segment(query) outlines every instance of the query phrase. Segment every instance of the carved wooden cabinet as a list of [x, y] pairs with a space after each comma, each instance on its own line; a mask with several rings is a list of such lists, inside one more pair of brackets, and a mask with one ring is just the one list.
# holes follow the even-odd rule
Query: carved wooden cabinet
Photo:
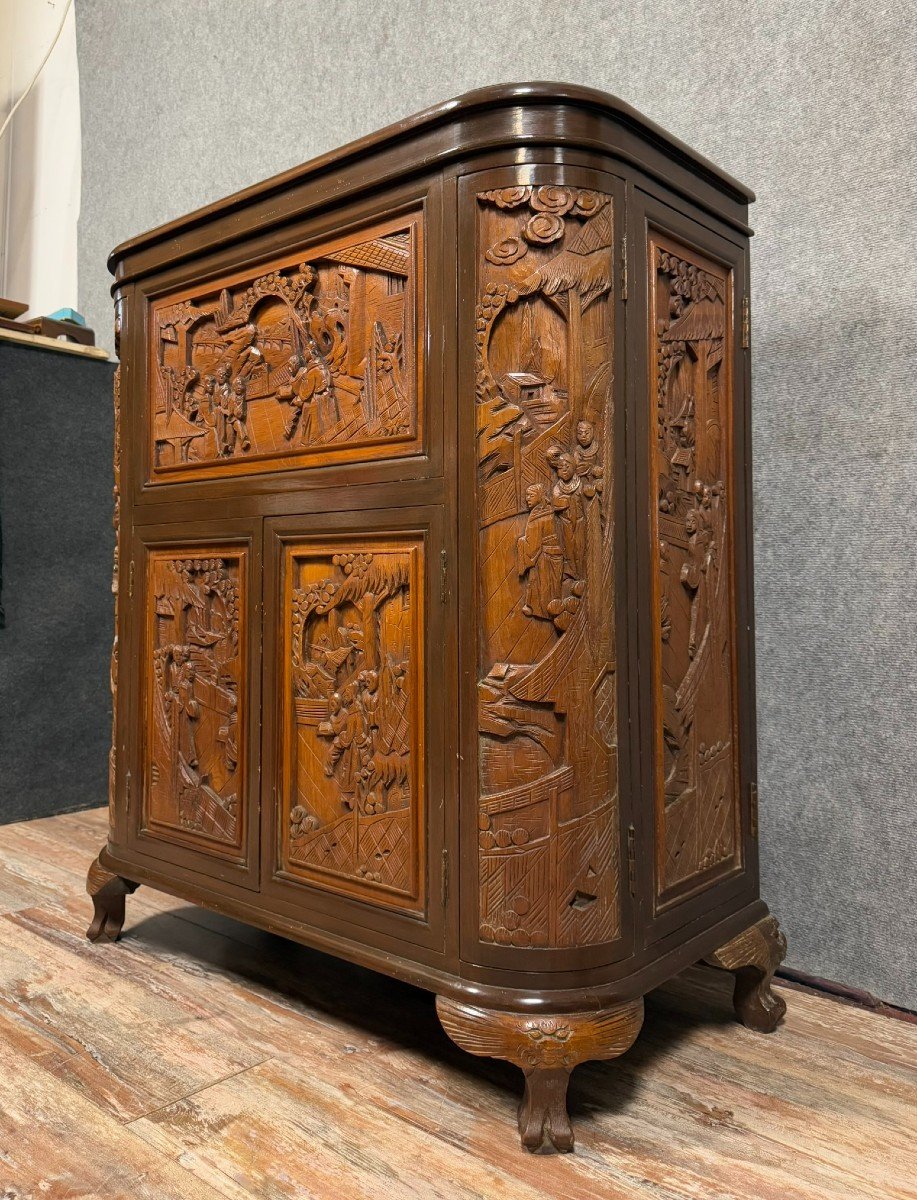
[[638, 1035], [645, 992], [699, 958], [735, 972], [738, 1015], [756, 1029], [773, 1029], [784, 1008], [768, 987], [786, 946], [758, 896], [750, 482], [747, 189], [611, 96], [579, 88], [542, 84], [486, 89], [433, 109], [120, 246], [111, 256], [121, 365], [116, 390], [117, 624], [110, 840], [89, 873], [96, 914], [89, 937], [118, 937], [127, 893], [144, 883], [433, 990], [445, 1030], [464, 1049], [517, 1062], [527, 1077], [519, 1124], [526, 1147], [572, 1148], [565, 1083], [575, 1063], [621, 1055]]

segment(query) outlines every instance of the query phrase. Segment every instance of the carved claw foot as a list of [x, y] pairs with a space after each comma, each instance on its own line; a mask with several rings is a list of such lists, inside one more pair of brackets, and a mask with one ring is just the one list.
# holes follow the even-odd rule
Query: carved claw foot
[[114, 874], [101, 865], [98, 858], [90, 866], [87, 878], [87, 891], [92, 899], [94, 907], [94, 916], [86, 935], [91, 942], [103, 941], [113, 942], [119, 939], [125, 917], [125, 897], [136, 890], [139, 885]]
[[578, 1063], [592, 1059], [612, 1059], [624, 1053], [634, 1043], [643, 1021], [643, 998], [596, 1012], [530, 1016], [526, 1014], [486, 1009], [438, 995], [436, 1003], [439, 1018], [448, 1036], [461, 1048], [472, 1054], [505, 1059], [520, 1067], [525, 1075], [525, 1091], [518, 1118], [522, 1145], [531, 1152], [543, 1149], [569, 1153], [574, 1147], [574, 1137], [565, 1103], [570, 1072]]
[[550, 1142], [550, 1147], [559, 1152], [569, 1152], [573, 1150], [575, 1140], [567, 1109], [566, 1101], [570, 1070], [564, 1066], [554, 1068], [525, 1070], [525, 1087], [524, 1096], [518, 1112], [518, 1126], [523, 1147], [535, 1153]]
[[707, 964], [733, 973], [735, 977], [734, 1004], [737, 1017], [747, 1027], [760, 1032], [772, 1032], [786, 1012], [786, 1005], [783, 999], [772, 991], [771, 984], [775, 972], [785, 957], [787, 946], [786, 939], [774, 917], [768, 916], [748, 928], [704, 960]]

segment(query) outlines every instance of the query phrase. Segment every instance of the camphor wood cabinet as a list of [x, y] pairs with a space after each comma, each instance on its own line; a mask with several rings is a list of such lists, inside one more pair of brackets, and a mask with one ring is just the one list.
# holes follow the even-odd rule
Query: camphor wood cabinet
[[110, 840], [90, 870], [94, 939], [119, 936], [127, 893], [144, 883], [432, 990], [446, 1032], [470, 1053], [508, 1058], [526, 1073], [520, 1128], [525, 1147], [573, 1147], [564, 1096], [573, 1065], [623, 1054], [639, 1034], [644, 993], [697, 959], [735, 973], [737, 1014], [754, 1029], [772, 1030], [785, 1007], [768, 986], [786, 945], [758, 895], [750, 486], [747, 190], [612, 96], [572, 86], [537, 84], [486, 89], [428, 111], [118, 247], [111, 258], [121, 365], [116, 390], [117, 602]]

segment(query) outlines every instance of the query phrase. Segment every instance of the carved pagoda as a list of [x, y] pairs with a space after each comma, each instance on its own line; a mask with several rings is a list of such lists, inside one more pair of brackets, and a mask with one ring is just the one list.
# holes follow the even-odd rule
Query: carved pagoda
[[565, 1085], [577, 1062], [621, 1055], [639, 1034], [644, 993], [698, 959], [735, 973], [737, 1014], [751, 1028], [773, 1030], [785, 1007], [768, 986], [786, 945], [758, 895], [751, 541], [747, 189], [610, 95], [569, 86], [536, 84], [486, 89], [437, 107], [120, 246], [111, 257], [121, 364], [116, 383], [117, 634], [112, 661], [114, 712], [109, 841], [90, 871], [94, 938], [118, 938], [127, 893], [146, 884], [432, 990], [446, 1032], [468, 1052], [510, 1059], [526, 1073], [520, 1128], [525, 1147], [572, 1148]]

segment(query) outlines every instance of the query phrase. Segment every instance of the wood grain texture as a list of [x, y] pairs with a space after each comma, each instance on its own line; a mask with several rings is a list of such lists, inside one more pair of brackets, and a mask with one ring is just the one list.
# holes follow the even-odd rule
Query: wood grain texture
[[613, 413], [611, 400], [613, 199], [600, 191], [558, 186], [519, 185], [481, 191], [477, 199], [477, 477], [479, 656], [479, 857], [480, 929], [481, 941], [523, 947], [587, 946], [612, 941], [620, 931], [616, 673], [613, 550]]
[[733, 437], [732, 273], [692, 248], [650, 230], [647, 260], [649, 269], [650, 410], [655, 416], [650, 452], [655, 565], [657, 778], [656, 791], [656, 883], [658, 907], [664, 907], [734, 871], [741, 863], [738, 794], [738, 762], [734, 632], [732, 507], [735, 489], [729, 461]]
[[468, 1056], [445, 1037], [429, 994], [143, 888], [134, 897], [119, 947], [93, 945], [85, 940], [85, 864], [106, 833], [106, 813], [100, 810], [0, 828], [0, 1187], [17, 1199], [232, 1200], [339, 1200], [340, 1196], [525, 1200], [651, 1200], [914, 1200], [917, 1163], [911, 1118], [917, 1101], [917, 1027], [796, 989], [778, 1039], [764, 1039], [733, 1023], [730, 980], [723, 970], [693, 969], [647, 997], [642, 1037], [613, 1064], [586, 1062], [572, 1075], [568, 1096], [581, 1151], [575, 1156], [535, 1157], [507, 1148], [506, 1127], [519, 1100], [518, 1072], [506, 1062]]
[[236, 859], [241, 857], [247, 822], [244, 759], [245, 745], [247, 596], [246, 551], [232, 547], [197, 545], [147, 553], [145, 593], [147, 636], [144, 663], [145, 728], [144, 831]]
[[423, 769], [424, 761], [423, 635], [424, 617], [424, 548], [422, 534], [385, 538], [360, 537], [286, 546], [284, 563], [283, 748], [282, 875], [353, 895], [371, 897], [376, 904], [422, 911], [425, 874]]
[[185, 478], [347, 461], [363, 461], [415, 452], [420, 437], [418, 323], [423, 253], [419, 215], [383, 224], [262, 265], [257, 271], [225, 277], [205, 287], [165, 297], [152, 305], [150, 351], [151, 468], [154, 479]]

